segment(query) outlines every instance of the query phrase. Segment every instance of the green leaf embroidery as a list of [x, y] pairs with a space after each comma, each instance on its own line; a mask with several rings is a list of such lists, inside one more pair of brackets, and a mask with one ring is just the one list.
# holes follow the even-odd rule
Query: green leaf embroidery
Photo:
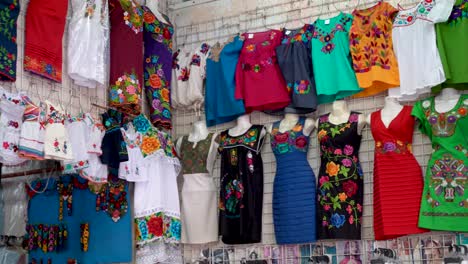
[[350, 169], [345, 167], [346, 166], [340, 166], [340, 171], [338, 172], [346, 177], [348, 176], [348, 171], [349, 173]]

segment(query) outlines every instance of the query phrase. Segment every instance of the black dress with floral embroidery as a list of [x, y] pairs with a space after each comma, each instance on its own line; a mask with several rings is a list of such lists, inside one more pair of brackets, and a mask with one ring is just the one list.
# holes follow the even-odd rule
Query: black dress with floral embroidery
[[328, 121], [329, 114], [321, 116], [319, 120], [318, 133], [318, 138], [320, 146], [321, 165], [318, 177], [318, 187], [317, 212], [318, 216], [317, 227], [318, 239], [354, 239], [359, 240], [361, 237], [361, 229], [363, 197], [363, 173], [358, 158], [358, 154], [362, 137], [358, 133], [358, 121], [359, 113], [352, 111], [347, 122], [336, 125]]
[[257, 243], [261, 241], [262, 214], [263, 198], [263, 163], [260, 152], [263, 141], [261, 134], [264, 127], [261, 125], [254, 125], [242, 135], [234, 137], [229, 135], [227, 130], [220, 134], [219, 152], [221, 155], [221, 176], [219, 210], [219, 224], [222, 241], [227, 244], [238, 244]]

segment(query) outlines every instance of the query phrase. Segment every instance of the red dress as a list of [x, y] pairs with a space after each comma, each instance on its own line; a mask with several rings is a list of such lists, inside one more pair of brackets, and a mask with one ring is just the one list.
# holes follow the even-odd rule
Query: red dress
[[62, 39], [65, 28], [68, 5], [68, 1], [64, 0], [30, 0], [27, 8], [27, 12], [25, 16], [25, 45], [24, 70], [40, 75], [60, 83], [62, 79]]
[[388, 128], [385, 126], [381, 118], [381, 110], [375, 112], [371, 114], [371, 129], [375, 142], [374, 171], [374, 231], [376, 240], [386, 240], [401, 236], [426, 232], [427, 230], [418, 228], [418, 222], [421, 196], [423, 189], [423, 178], [421, 168], [411, 151], [411, 147], [415, 120], [411, 114], [412, 106], [404, 106], [400, 113], [393, 119]]
[[261, 111], [266, 110], [277, 110], [286, 107], [290, 102], [290, 96], [284, 79], [277, 61], [275, 49], [281, 42], [283, 33], [279, 30], [271, 30], [266, 32], [254, 33], [243, 33], [244, 42], [236, 69], [236, 83], [235, 98], [239, 100], [243, 98], [247, 114], [255, 110]]

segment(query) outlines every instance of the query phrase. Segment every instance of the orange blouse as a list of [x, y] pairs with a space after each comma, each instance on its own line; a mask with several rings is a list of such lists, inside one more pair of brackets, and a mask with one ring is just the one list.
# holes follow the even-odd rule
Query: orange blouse
[[392, 28], [393, 20], [398, 10], [386, 2], [380, 1], [375, 5], [366, 9], [353, 11], [354, 20], [350, 32], [350, 50], [353, 62], [353, 66], [359, 85], [363, 90], [354, 97], [361, 97], [374, 95], [391, 88], [399, 86], [399, 72], [396, 58], [393, 50], [392, 37]]

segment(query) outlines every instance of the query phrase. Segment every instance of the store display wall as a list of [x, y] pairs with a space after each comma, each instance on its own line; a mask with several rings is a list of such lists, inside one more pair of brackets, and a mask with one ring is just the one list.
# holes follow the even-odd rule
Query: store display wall
[[[317, 17], [326, 18], [335, 15], [340, 11], [350, 12], [355, 8], [365, 8], [373, 5], [378, 1], [360, 0], [340, 1], [314, 0], [244, 0], [240, 1], [224, 0], [207, 0], [193, 1], [169, 0], [170, 15], [176, 26], [176, 39], [177, 47], [183, 47], [194, 48], [205, 42], [212, 45], [218, 41], [223, 42], [239, 32], [258, 32], [263, 30], [283, 27], [292, 28], [297, 28], [306, 23], [312, 23]], [[373, 240], [373, 175], [374, 141], [368, 126], [364, 129], [360, 153], [360, 159], [364, 174], [364, 206], [362, 236], [362, 240]], [[262, 242], [263, 245], [275, 245], [275, 239], [272, 215], [272, 201], [273, 183], [276, 167], [276, 162], [267, 136], [262, 152], [264, 164], [264, 196]], [[204, 118], [204, 113], [196, 113], [190, 110], [176, 110], [174, 114], [174, 126], [173, 133], [175, 138], [188, 134], [191, 130], [193, 122]], [[429, 233], [427, 234], [393, 241], [381, 242], [378, 247], [391, 247], [391, 243], [398, 242], [398, 247], [409, 251], [416, 246], [407, 242], [411, 240], [418, 241], [440, 240], [441, 248], [456, 236], [446, 233]], [[376, 96], [370, 97], [346, 100], [350, 110], [369, 114], [383, 107], [387, 91]], [[259, 245], [252, 245], [231, 247], [219, 245], [209, 245], [213, 254], [231, 250], [235, 248], [236, 263], [256, 248], [258, 254], [270, 260], [275, 247], [263, 247]], [[416, 129], [414, 135], [413, 152], [424, 172], [432, 150], [429, 140]], [[308, 156], [308, 160], [316, 174], [319, 168], [319, 150], [317, 146], [316, 131], [311, 134], [311, 144]], [[255, 112], [251, 116], [251, 124], [266, 124], [276, 121], [282, 118]], [[209, 246], [185, 246], [184, 256], [187, 263], [200, 257], [200, 251]], [[294, 248], [288, 253], [288, 247], [283, 247], [283, 259], [295, 264]], [[319, 115], [330, 112], [331, 104], [319, 105], [318, 111], [310, 116], [315, 118]], [[392, 5], [411, 6], [419, 1], [408, 0], [388, 1]], [[211, 128], [210, 130], [219, 132], [236, 125], [232, 122]], [[372, 249], [372, 243], [361, 242], [361, 256]], [[214, 176], [219, 187], [220, 163], [218, 158], [215, 167]], [[331, 245], [338, 249], [344, 242], [333, 242], [329, 244], [323, 244], [322, 248]], [[436, 256], [433, 263], [438, 263], [442, 260]], [[309, 249], [311, 253], [314, 246]]]

